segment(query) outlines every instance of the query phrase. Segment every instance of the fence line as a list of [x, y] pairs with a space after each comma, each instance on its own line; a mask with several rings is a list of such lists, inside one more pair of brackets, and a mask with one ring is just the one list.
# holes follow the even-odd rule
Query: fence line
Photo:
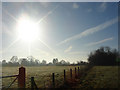
[[[75, 67], [75, 69], [74, 70], [76, 71], [74, 72], [75, 74], [73, 75], [73, 72], [72, 69], [70, 69], [70, 74], [69, 73], [67, 73], [68, 75], [66, 75], [66, 70], [63, 70], [63, 75], [60, 76], [61, 78], [60, 80], [57, 80], [58, 77], [58, 74], [57, 73], [52, 73], [52, 75], [51, 75], [51, 84], [50, 87], [48, 87], [49, 89], [51, 86], [52, 88], [57, 88], [57, 86], [60, 86], [58, 85], [58, 81], [60, 85], [63, 82], [63, 84], [67, 83], [68, 80], [72, 80], [73, 81], [73, 79], [77, 78], [77, 76], [79, 77], [78, 75], [79, 75], [79, 72], [80, 71], [78, 66], [78, 75], [77, 75], [77, 68]], [[33, 82], [31, 82], [31, 89], [34, 86], [34, 83]], [[44, 81], [44, 89], [46, 86], [45, 86], [45, 81]], [[66, 77], [66, 76], [68, 76]], [[63, 77], [63, 79], [62, 78]], [[74, 77], [73, 77], [74, 76]], [[61, 79], [62, 79], [62, 80]], [[32, 80], [31, 80], [32, 81]], [[63, 80], [63, 81], [62, 81]], [[35, 82], [35, 81], [34, 82]]]
[[[52, 73], [52, 75], [48, 77], [52, 77], [51, 78], [52, 83], [50, 84], [52, 84], [52, 88], [54, 88], [58, 86], [56, 85], [60, 86], [56, 83], [58, 83], [58, 81], [56, 81], [58, 76], [60, 76], [61, 79], [60, 81], [64, 83], [63, 84], [67, 83], [69, 81], [67, 80], [72, 80], [78, 77], [79, 78], [80, 73], [80, 69], [78, 66], [78, 70], [77, 70], [76, 66], [75, 69], [73, 70], [75, 70], [73, 74], [73, 71], [70, 67], [70, 71], [67, 71], [68, 72], [70, 73], [66, 73], [66, 71], [67, 70], [63, 70], [63, 75], [62, 73], [63, 76], [58, 75], [60, 74]], [[19, 70], [19, 74], [18, 75], [4, 76], [0, 77], [1, 78], [16, 77], [16, 79], [7, 87], [9, 88], [16, 80], [17, 78], [18, 80], [18, 88], [25, 88], [26, 84], [26, 79], [25, 81], [26, 73], [26, 69], [24, 67], [20, 67]], [[35, 82], [34, 77], [31, 77], [31, 90], [35, 90], [34, 89], [38, 90], [38, 87], [36, 83]], [[45, 80], [44, 83], [44, 89], [46, 87], [45, 84]], [[45, 76], [47, 77], [49, 76]], [[63, 77], [63, 79], [61, 78]], [[48, 81], [47, 83], [49, 83]], [[62, 84], [61, 82], [60, 84]]]

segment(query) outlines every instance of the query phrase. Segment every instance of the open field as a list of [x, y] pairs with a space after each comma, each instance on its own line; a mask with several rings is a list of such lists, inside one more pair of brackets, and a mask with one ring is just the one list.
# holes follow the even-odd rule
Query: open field
[[[48, 82], [51, 82], [51, 77], [52, 73], [55, 73], [56, 77], [56, 84], [59, 83], [61, 83], [62, 85], [63, 79], [63, 70], [66, 69], [64, 70], [69, 70], [70, 68], [73, 69], [75, 68], [75, 66], [40, 66], [38, 67], [25, 67], [26, 69], [26, 87], [30, 87], [30, 82], [31, 84], [30, 79], [31, 77], [35, 77], [35, 81], [39, 88], [40, 87], [48, 87], [50, 83]], [[3, 67], [2, 70], [2, 74], [3, 76], [14, 75], [18, 74], [18, 71], [19, 67]], [[14, 78], [4, 78], [2, 82], [3, 84], [3, 86], [7, 86], [16, 78], [12, 77]], [[17, 80], [16, 83], [15, 83], [10, 87], [17, 87]], [[77, 67], [79, 66], [76, 66], [76, 68]]]
[[[83, 81], [81, 82], [77, 82], [78, 84], [77, 86], [73, 86], [73, 88], [81, 88], [85, 89], [94, 88], [118, 88], [118, 67], [116, 66], [95, 66], [90, 70], [88, 71], [86, 76], [84, 78], [84, 76], [80, 78]], [[54, 72], [56, 76], [55, 75], [56, 85], [58, 84], [62, 84], [63, 82], [63, 71], [64, 69], [68, 71], [69, 71], [70, 68], [74, 69], [75, 67], [79, 67], [77, 66], [41, 66], [39, 67], [26, 67], [26, 87], [30, 87], [30, 77], [35, 77], [35, 81], [38, 87], [40, 88], [44, 88], [49, 87], [50, 84], [52, 79], [51, 79], [52, 77], [51, 76], [53, 72]], [[2, 72], [3, 72], [3, 76], [18, 74], [18, 68], [20, 67], [3, 67]], [[1, 82], [3, 82], [3, 86], [7, 86], [15, 79], [13, 78], [6, 78]], [[17, 87], [17, 80], [16, 83], [11, 86], [13, 87]], [[69, 74], [67, 77], [68, 78]]]
[[119, 80], [118, 76], [119, 72], [119, 68], [116, 66], [95, 66], [87, 73], [87, 77], [86, 75], [84, 79], [82, 82], [82, 84], [81, 82], [78, 86], [72, 87], [75, 88], [81, 88], [85, 89], [94, 88], [118, 88], [118, 78]]

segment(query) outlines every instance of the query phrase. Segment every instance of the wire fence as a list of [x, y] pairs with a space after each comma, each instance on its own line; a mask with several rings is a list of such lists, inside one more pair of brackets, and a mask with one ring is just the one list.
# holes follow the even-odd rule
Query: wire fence
[[[59, 73], [54, 72], [49, 74], [42, 75], [38, 76], [40, 75], [34, 75], [34, 77], [28, 76], [26, 75], [25, 77], [25, 67], [22, 72], [21, 70], [21, 74], [20, 75], [20, 71], [19, 69], [19, 74], [17, 75], [6, 76], [0, 77], [0, 78], [4, 79], [9, 78], [11, 78], [11, 83], [7, 86], [2, 87], [3, 89], [6, 88], [6, 89], [12, 87], [10, 86], [14, 85], [18, 88], [22, 87], [25, 88], [32, 88], [32, 90], [37, 90], [39, 88], [58, 88], [66, 85], [67, 87], [67, 83], [75, 84], [73, 83], [80, 79], [81, 76], [84, 75], [85, 75], [85, 70], [86, 72], [88, 68], [86, 68], [79, 66], [81, 67], [76, 67], [71, 69], [70, 67], [69, 71], [67, 68], [67, 70], [63, 70], [63, 72]], [[14, 80], [13, 77], [16, 77]], [[18, 82], [16, 82], [17, 80], [18, 78]], [[21, 80], [22, 77], [22, 82]]]
[[64, 85], [65, 87], [66, 83], [70, 83], [74, 84], [80, 77], [81, 76], [84, 74], [85, 76], [85, 73], [84, 72], [88, 69], [77, 67], [74, 68], [76, 69], [72, 69], [65, 71], [67, 70], [63, 70], [63, 73], [52, 73], [52, 74], [47, 76], [43, 76], [43, 78], [41, 75], [42, 79], [45, 78], [42, 83], [43, 84], [39, 85], [40, 83], [38, 80], [37, 83], [35, 79], [34, 81], [36, 82], [36, 85], [40, 86], [37, 88], [58, 88]]
[[[19, 87], [17, 88], [25, 88], [25, 68], [24, 67], [20, 67], [19, 70], [19, 74], [17, 75], [3, 76], [0, 77], [0, 80], [1, 78], [3, 82], [3, 79], [8, 79], [8, 82], [11, 81], [8, 85], [7, 83], [7, 86], [3, 86], [2, 89], [3, 90], [5, 89], [6, 90], [10, 88], [13, 84], [17, 84], [14, 82], [18, 80], [17, 86]], [[12, 80], [13, 77], [17, 77], [13, 79]], [[10, 79], [11, 79], [11, 80], [10, 81]]]
[[9, 86], [4, 86], [3, 85], [2, 90], [10, 88], [15, 82], [18, 78], [18, 75], [12, 75], [8, 76], [4, 76], [0, 77], [0, 79], [12, 78], [10, 77], [14, 78], [13, 77], [15, 78], [13, 79], [12, 80], [8, 85]]

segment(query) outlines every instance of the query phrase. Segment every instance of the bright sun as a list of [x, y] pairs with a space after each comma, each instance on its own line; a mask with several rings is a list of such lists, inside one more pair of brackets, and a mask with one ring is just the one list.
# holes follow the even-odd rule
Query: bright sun
[[30, 18], [24, 17], [26, 18], [21, 18], [18, 23], [17, 29], [18, 29], [19, 38], [25, 41], [26, 42], [31, 42], [38, 38], [39, 34], [39, 29], [40, 29], [36, 23], [29, 19]]

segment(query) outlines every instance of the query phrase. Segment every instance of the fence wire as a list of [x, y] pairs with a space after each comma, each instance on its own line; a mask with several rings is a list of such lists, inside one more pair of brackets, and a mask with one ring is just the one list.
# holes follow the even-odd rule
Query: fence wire
[[[37, 87], [40, 88], [52, 88], [53, 83], [52, 80], [52, 73], [50, 74], [45, 75], [47, 74], [42, 75], [44, 74], [40, 75], [36, 75], [34, 76], [34, 80], [36, 84]], [[55, 88], [59, 87], [63, 85], [65, 81], [64, 80], [64, 72], [56, 73], [58, 72], [54, 73], [55, 75]], [[75, 79], [79, 77], [78, 68], [76, 68], [76, 73], [74, 68], [73, 70], [72, 68], [72, 79], [71, 77], [70, 73], [71, 75], [70, 70], [67, 69], [65, 72], [66, 72], [66, 76], [65, 74], [66, 78], [65, 76], [66, 81], [73, 81], [71, 82], [75, 81]], [[26, 88], [31, 88], [31, 80], [30, 76], [32, 75], [27, 75], [26, 78]], [[10, 88], [11, 87], [18, 77], [17, 77], [13, 80], [13, 79], [10, 79], [14, 81], [12, 81], [12, 83], [7, 87]], [[80, 68], [80, 72], [84, 71], [86, 69]], [[15, 74], [14, 76], [16, 76]]]
[[15, 75], [11, 76], [3, 76], [3, 78], [7, 77], [5, 78], [12, 77], [17, 77], [7, 86], [2, 87], [2, 90], [5, 90], [3, 89], [7, 90], [13, 85], [18, 78], [18, 75]]

